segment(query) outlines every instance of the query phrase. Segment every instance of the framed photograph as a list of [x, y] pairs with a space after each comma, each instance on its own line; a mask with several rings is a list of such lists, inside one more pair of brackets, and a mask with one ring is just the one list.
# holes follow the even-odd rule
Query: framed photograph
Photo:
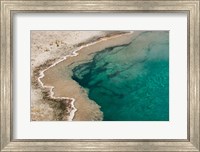
[[173, 0], [169, 1], [161, 0], [139, 1], [135, 0], [123, 1], [44, 1], [12, 1], [1, 0], [1, 6], [1, 109], [1, 140], [1, 151], [109, 151], [200, 151], [199, 116], [199, 54], [199, 20], [200, 0]]

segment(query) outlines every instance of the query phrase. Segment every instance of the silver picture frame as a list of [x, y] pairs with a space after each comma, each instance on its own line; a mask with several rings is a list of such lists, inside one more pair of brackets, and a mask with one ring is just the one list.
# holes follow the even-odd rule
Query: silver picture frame
[[[1, 98], [0, 100], [1, 104], [0, 111], [1, 115], [0, 122], [1, 126], [0, 131], [1, 138], [0, 139], [0, 149], [2, 152], [11, 151], [68, 151], [126, 151], [193, 151], [200, 151], [200, 129], [199, 125], [200, 121], [199, 116], [200, 112], [199, 101], [199, 89], [200, 81], [199, 76], [200, 72], [199, 63], [200, 63], [199, 56], [199, 30], [200, 0], [171, 0], [167, 1], [163, 0], [150, 0], [146, 1], [140, 0], [111, 0], [99, 1], [93, 0], [89, 1], [63, 0], [47, 1], [39, 0], [0, 0], [1, 4], [1, 31], [0, 29], [1, 37], [1, 54], [0, 52], [1, 60], [1, 72], [1, 78], [0, 82], [1, 86]], [[188, 29], [188, 35], [187, 39], [188, 43], [188, 52], [187, 56], [188, 60], [188, 79], [187, 83], [188, 97], [188, 125], [187, 129], [188, 135], [187, 139], [179, 140], [178, 139], [174, 140], [165, 139], [141, 140], [132, 139], [106, 140], [103, 139], [93, 140], [84, 139], [80, 140], [60, 140], [52, 139], [44, 140], [40, 139], [36, 140], [35, 139], [21, 140], [13, 139], [13, 118], [12, 114], [13, 110], [13, 102], [14, 97], [12, 93], [13, 85], [12, 62], [13, 58], [12, 54], [13, 48], [13, 15], [20, 12], [27, 13], [34, 13], [43, 12], [47, 13], [64, 12], [118, 12], [128, 12], [151, 13], [164, 13], [168, 12], [171, 13], [182, 12], [187, 13]]]

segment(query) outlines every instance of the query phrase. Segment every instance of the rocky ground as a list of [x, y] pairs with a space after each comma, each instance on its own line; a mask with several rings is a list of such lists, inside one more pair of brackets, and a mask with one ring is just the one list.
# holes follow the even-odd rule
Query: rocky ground
[[91, 32], [85, 31], [31, 31], [31, 77], [32, 81], [31, 90], [31, 120], [34, 121], [44, 121], [63, 120], [63, 111], [66, 109], [62, 109], [62, 104], [58, 102], [54, 102], [50, 100], [47, 99], [49, 98], [44, 98], [45, 90], [41, 90], [37, 83], [37, 79], [36, 78], [41, 70], [47, 66], [48, 66], [48, 61], [50, 65], [53, 61], [54, 62], [60, 58], [69, 54], [76, 48], [82, 44], [90, 40], [105, 36], [108, 32], [96, 31], [89, 31]]

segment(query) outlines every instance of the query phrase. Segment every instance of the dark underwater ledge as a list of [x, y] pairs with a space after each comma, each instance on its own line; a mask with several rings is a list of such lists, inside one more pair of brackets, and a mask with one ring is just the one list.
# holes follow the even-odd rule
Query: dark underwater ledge
[[103, 114], [100, 110], [100, 106], [93, 101], [89, 99], [85, 90], [75, 81], [71, 78], [72, 74], [72, 69], [76, 66], [82, 63], [84, 63], [92, 59], [95, 53], [103, 50], [106, 48], [130, 43], [134, 36], [136, 36], [136, 33], [125, 31], [127, 32], [114, 33], [114, 34], [99, 38], [97, 41], [93, 41], [85, 44], [85, 43], [72, 52], [72, 54], [65, 57], [63, 59], [52, 64], [52, 66], [46, 70], [43, 71], [43, 75], [44, 76], [40, 77], [40, 80], [43, 84], [43, 86], [48, 86], [48, 88], [52, 87], [51, 88], [50, 92], [54, 94], [54, 97], [65, 98], [70, 98], [75, 100], [74, 105], [76, 109], [77, 109], [73, 118], [73, 121], [87, 121], [102, 120], [103, 118]]
[[82, 86], [86, 91], [89, 98], [102, 107], [100, 108], [104, 115], [103, 121], [169, 121], [169, 33], [164, 31], [153, 31], [151, 32], [144, 32], [134, 38], [130, 44], [107, 48], [99, 52], [95, 53], [94, 57], [90, 61], [78, 65], [73, 68], [73, 73], [72, 78]]

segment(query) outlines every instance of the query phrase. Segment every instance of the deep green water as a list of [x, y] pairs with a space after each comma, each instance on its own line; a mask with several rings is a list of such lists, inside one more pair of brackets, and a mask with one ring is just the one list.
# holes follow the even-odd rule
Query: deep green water
[[121, 46], [105, 49], [95, 55], [92, 61], [79, 65], [73, 69], [73, 79], [75, 80], [88, 91], [88, 95], [90, 99], [94, 100], [97, 104], [101, 106], [101, 110], [104, 115], [103, 121], [169, 121], [169, 31], [152, 31], [150, 32], [143, 32], [138, 36], [128, 45]]

